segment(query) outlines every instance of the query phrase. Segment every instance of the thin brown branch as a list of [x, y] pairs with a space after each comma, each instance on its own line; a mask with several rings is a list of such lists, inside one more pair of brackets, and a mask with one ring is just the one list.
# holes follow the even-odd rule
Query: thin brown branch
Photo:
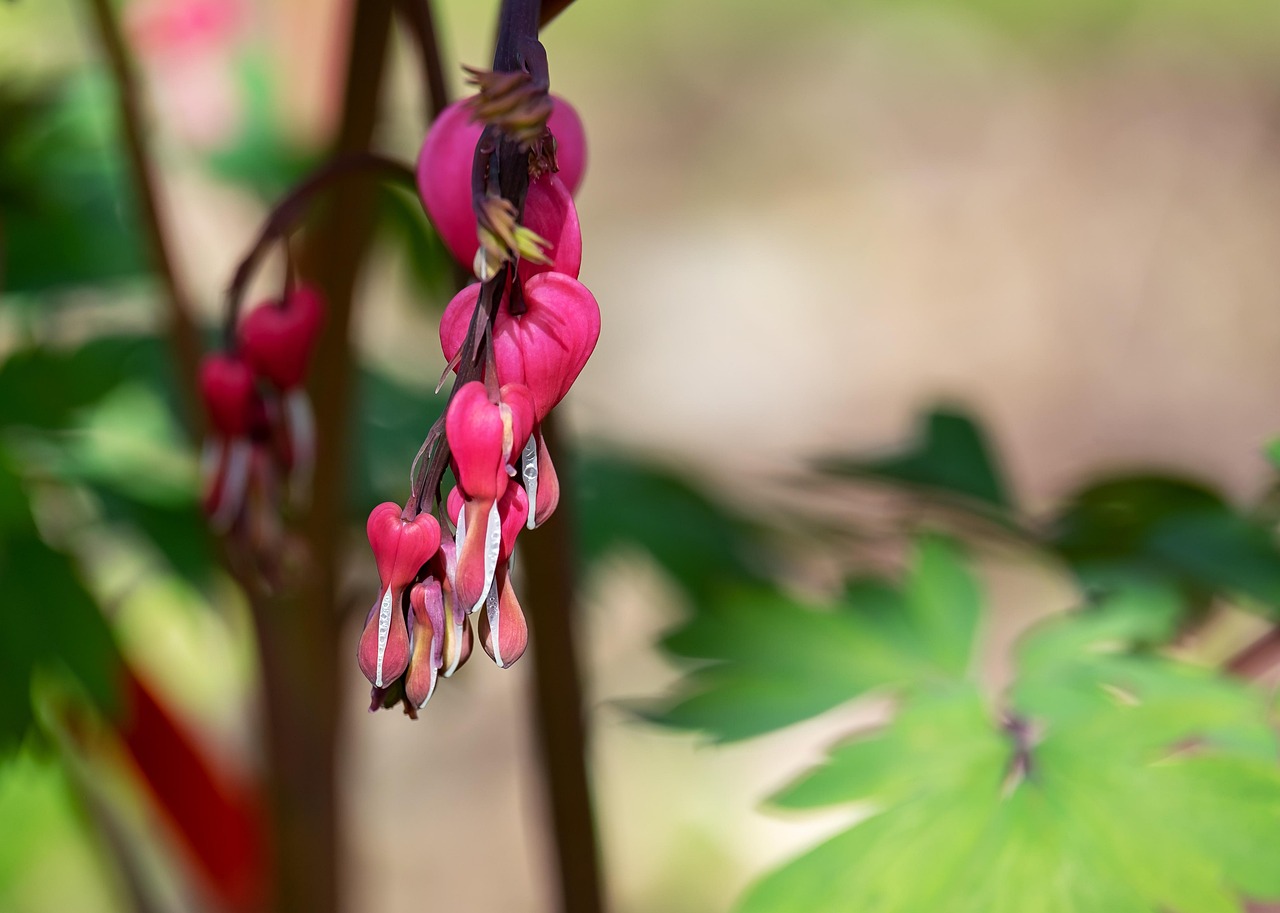
[[145, 135], [138, 82], [110, 0], [86, 0], [115, 85], [119, 120], [142, 225], [154, 268], [164, 288], [168, 314], [168, 334], [175, 370], [192, 434], [198, 438], [203, 421], [198, 395], [197, 374], [202, 348], [190, 298], [178, 276], [161, 213], [155, 171]]

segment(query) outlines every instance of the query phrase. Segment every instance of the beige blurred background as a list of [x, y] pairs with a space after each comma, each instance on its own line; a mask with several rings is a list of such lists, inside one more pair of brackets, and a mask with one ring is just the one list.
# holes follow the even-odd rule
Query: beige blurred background
[[[1154, 466], [1217, 478], [1241, 498], [1263, 485], [1262, 444], [1280, 429], [1280, 69], [1266, 60], [1280, 47], [1280, 13], [1260, 3], [1045, 3], [1038, 15], [1013, 13], [1013, 4], [784, 2], [579, 0], [545, 32], [554, 90], [574, 102], [589, 129], [590, 165], [578, 205], [585, 236], [583, 275], [605, 314], [600, 346], [567, 404], [575, 432], [684, 465], [748, 508], [756, 489], [818, 452], [886, 447], [908, 435], [916, 412], [939, 399], [964, 401], [989, 423], [1025, 504], [1041, 509], [1099, 467]], [[678, 674], [650, 646], [681, 610], [674, 590], [645, 562], [624, 554], [589, 580], [582, 626], [594, 737], [592, 759], [609, 890], [618, 913], [725, 911], [752, 875], [838, 825], [843, 817], [772, 818], [754, 806], [867, 711], [847, 711], [745, 745], [718, 749], [632, 721], [618, 701], [661, 694]], [[420, 722], [364, 713], [366, 685], [351, 664], [346, 772], [354, 910], [397, 913], [431, 909], [551, 911], [550, 858], [528, 725], [528, 666], [502, 672], [479, 663], [436, 697]], [[279, 118], [299, 139], [323, 137], [332, 115], [343, 3], [283, 0], [251, 9], [243, 39], [276, 49]], [[208, 313], [262, 211], [190, 164], [190, 135], [165, 133], [167, 198], [184, 268], [204, 294]], [[171, 679], [217, 743], [244, 744], [247, 682], [239, 629], [215, 630], [193, 610], [155, 674]], [[365, 277], [361, 333], [368, 355], [404, 376], [435, 379], [432, 312], [413, 300], [401, 258], [387, 254]], [[0, 56], [38, 67], [89, 52], [65, 2], [4, 14], [68, 42], [20, 43], [0, 23]], [[415, 58], [401, 42], [381, 143], [407, 158], [422, 138]], [[457, 63], [485, 63], [496, 3], [447, 0], [438, 5], [446, 52]], [[998, 613], [1069, 604], [1067, 583], [1007, 561], [987, 573]], [[182, 657], [215, 649], [231, 669], [212, 684], [182, 684]]]

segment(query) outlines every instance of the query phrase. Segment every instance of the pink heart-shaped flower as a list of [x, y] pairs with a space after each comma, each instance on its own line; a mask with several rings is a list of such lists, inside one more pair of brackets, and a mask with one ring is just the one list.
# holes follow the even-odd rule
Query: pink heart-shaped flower
[[[535, 421], [541, 421], [570, 389], [595, 347], [600, 331], [599, 307], [589, 290], [575, 279], [555, 272], [544, 272], [533, 277], [523, 284], [524, 313], [514, 317], [509, 313], [505, 297], [495, 318], [493, 338], [499, 383], [524, 383], [533, 397]], [[440, 324], [441, 345], [446, 358], [452, 360], [461, 349], [480, 293], [480, 285], [472, 284], [460, 291], [447, 307]]]
[[401, 506], [391, 502], [386, 502], [374, 508], [367, 521], [367, 536], [374, 553], [383, 588], [402, 587], [407, 586], [439, 548], [441, 535], [438, 523], [429, 513], [420, 513], [410, 521], [403, 520]]
[[[469, 271], [479, 246], [472, 196], [471, 176], [476, 146], [484, 128], [473, 121], [466, 98], [447, 106], [434, 122], [425, 139], [417, 164], [417, 180], [422, 203], [446, 248]], [[585, 137], [579, 117], [567, 103], [553, 95], [553, 111], [548, 123], [557, 140], [557, 158], [561, 171], [551, 180], [547, 175], [532, 183], [526, 203], [524, 225], [553, 244], [551, 254], [558, 270], [577, 276], [581, 258], [581, 237], [571, 195], [580, 184], [585, 163]]]
[[265, 302], [248, 314], [241, 323], [239, 331], [240, 348], [252, 369], [280, 389], [287, 390], [300, 386], [305, 379], [311, 355], [323, 321], [324, 308], [319, 292], [311, 287], [301, 286], [292, 291], [282, 303]]
[[246, 437], [254, 424], [256, 393], [252, 372], [245, 361], [233, 354], [218, 353], [206, 356], [200, 367], [199, 381], [201, 393], [213, 428], [223, 436], [229, 438]]

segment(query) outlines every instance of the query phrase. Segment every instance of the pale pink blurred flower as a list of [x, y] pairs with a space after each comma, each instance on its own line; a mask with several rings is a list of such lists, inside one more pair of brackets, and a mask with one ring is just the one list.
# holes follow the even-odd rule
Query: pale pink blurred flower
[[248, 6], [245, 0], [131, 0], [125, 10], [125, 24], [129, 38], [143, 65], [160, 120], [185, 142], [204, 150], [225, 145], [239, 132], [244, 116], [244, 103], [235, 74], [235, 55], [248, 18]]

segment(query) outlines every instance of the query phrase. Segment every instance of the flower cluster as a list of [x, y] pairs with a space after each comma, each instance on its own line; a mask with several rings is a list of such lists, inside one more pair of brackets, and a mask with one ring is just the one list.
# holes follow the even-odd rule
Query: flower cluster
[[[205, 358], [200, 369], [200, 388], [210, 425], [203, 457], [204, 506], [214, 530], [223, 533], [244, 528], [259, 545], [267, 545], [272, 538], [264, 528], [273, 525], [282, 480], [287, 483], [288, 496], [297, 504], [309, 490], [315, 452], [313, 416], [304, 383], [325, 310], [319, 293], [308, 286], [294, 287], [279, 300], [263, 303], [241, 320], [234, 334], [235, 345]], [[250, 510], [254, 503], [262, 503], [266, 509]]]
[[[595, 298], [577, 279], [581, 262], [581, 233], [572, 194], [581, 180], [586, 155], [580, 121], [569, 104], [543, 94], [538, 105], [549, 110], [537, 131], [482, 90], [481, 95], [448, 106], [426, 137], [416, 172], [424, 207], [451, 254], [483, 280], [463, 288], [447, 306], [439, 328], [443, 353], [458, 374], [443, 420], [442, 434], [427, 438], [428, 464], [438, 460], [440, 469], [417, 476], [409, 505], [382, 504], [369, 516], [368, 535], [378, 566], [381, 590], [366, 620], [357, 651], [359, 666], [373, 686], [372, 710], [402, 701], [411, 716], [431, 697], [440, 676], [450, 677], [470, 656], [474, 637], [499, 668], [513, 664], [525, 651], [529, 631], [512, 583], [512, 560], [518, 533], [541, 525], [557, 507], [560, 485], [540, 426], [580, 374], [598, 339], [601, 318]], [[493, 124], [496, 115], [521, 123], [520, 166], [530, 170], [522, 217], [518, 203], [493, 192], [475, 193], [473, 175], [498, 164], [481, 165], [487, 133], [478, 116]], [[457, 484], [441, 499], [439, 489], [446, 458]], [[468, 619], [479, 614], [476, 635]]]

